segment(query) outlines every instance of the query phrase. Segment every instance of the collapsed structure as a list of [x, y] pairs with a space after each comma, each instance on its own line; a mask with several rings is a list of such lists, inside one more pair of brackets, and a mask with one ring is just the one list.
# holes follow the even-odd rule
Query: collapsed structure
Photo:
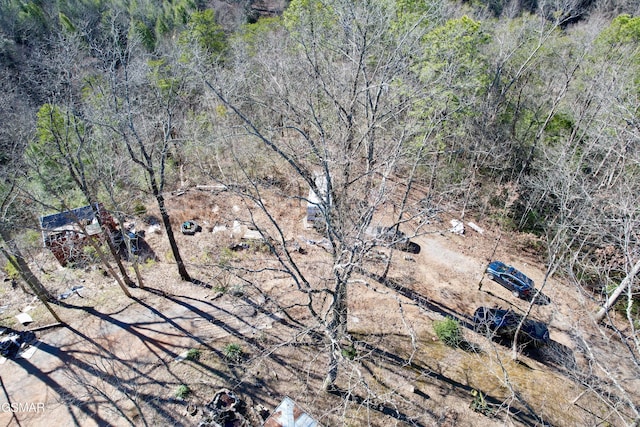
[[99, 202], [94, 205], [89, 205], [62, 212], [39, 217], [44, 246], [50, 250], [62, 266], [79, 261], [82, 257], [84, 247], [88, 244], [90, 238], [102, 238], [103, 230], [112, 233], [117, 232], [117, 225], [113, 217], [106, 211]]

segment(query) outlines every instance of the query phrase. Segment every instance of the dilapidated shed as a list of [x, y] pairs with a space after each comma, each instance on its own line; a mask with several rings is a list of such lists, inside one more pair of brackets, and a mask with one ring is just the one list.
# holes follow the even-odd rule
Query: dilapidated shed
[[93, 207], [89, 205], [40, 217], [40, 225], [44, 246], [50, 249], [61, 265], [65, 266], [81, 257], [83, 248], [88, 244], [88, 238], [101, 236], [104, 227], [110, 231], [114, 231], [117, 227], [114, 218], [97, 202]]

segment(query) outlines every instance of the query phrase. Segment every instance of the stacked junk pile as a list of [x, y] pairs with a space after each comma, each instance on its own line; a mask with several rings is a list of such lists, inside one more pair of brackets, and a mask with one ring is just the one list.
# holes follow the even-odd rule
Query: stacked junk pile
[[[321, 425], [295, 402], [288, 397], [284, 397], [280, 404], [274, 410], [271, 414], [261, 405], [250, 408], [231, 390], [223, 388], [216, 393], [211, 401], [202, 407], [202, 415], [197, 427], [247, 427], [257, 425], [265, 427], [321, 427]], [[187, 408], [188, 413], [195, 417], [198, 413], [198, 407], [190, 404]]]
[[[221, 389], [216, 393], [211, 401], [202, 407], [202, 418], [198, 425], [200, 427], [242, 427], [251, 425], [246, 418], [246, 406], [243, 401], [239, 399], [233, 391], [226, 389]], [[198, 409], [193, 405], [187, 409], [192, 415], [196, 414]]]
[[16, 331], [10, 328], [0, 328], [0, 356], [10, 359], [16, 358], [19, 352], [24, 350], [33, 344], [36, 340], [35, 332], [30, 331]]

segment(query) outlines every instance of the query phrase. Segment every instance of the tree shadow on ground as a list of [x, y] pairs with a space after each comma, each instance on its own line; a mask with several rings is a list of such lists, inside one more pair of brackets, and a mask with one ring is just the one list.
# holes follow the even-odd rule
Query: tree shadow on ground
[[539, 305], [548, 305], [551, 303], [551, 299], [545, 294], [541, 292], [538, 292], [540, 293], [532, 297], [534, 300], [534, 304]]
[[[251, 348], [256, 358], [265, 357], [289, 372], [293, 376], [301, 373], [291, 366], [290, 362], [276, 354], [272, 349], [282, 345], [301, 346], [305, 343], [295, 343], [280, 341], [271, 345], [256, 338], [258, 329], [243, 318], [210, 301], [182, 295], [173, 295], [148, 288], [145, 289], [155, 293], [195, 314], [226, 333], [229, 337], [233, 337]], [[257, 387], [247, 387], [246, 380], [242, 378], [246, 372], [242, 363], [228, 363], [229, 369], [238, 368], [235, 380], [221, 375], [219, 376], [234, 387], [242, 387], [242, 392], [253, 400], [263, 402], [264, 398], [258, 394], [266, 392], [270, 395], [276, 394], [274, 389], [272, 393], [267, 387], [267, 383], [259, 378], [255, 379]], [[239, 299], [247, 303], [247, 305], [265, 314], [272, 320], [294, 331], [298, 331], [301, 324], [293, 324], [266, 311], [263, 307], [255, 308], [259, 304], [242, 295]], [[220, 320], [224, 317], [228, 320], [234, 320], [247, 327], [246, 333], [230, 325], [228, 321]], [[202, 344], [219, 355], [220, 359], [225, 360], [225, 355], [219, 350], [213, 349], [211, 344]], [[307, 373], [310, 379], [320, 380], [319, 376]], [[218, 311], [219, 316], [212, 314], [213, 311]], [[313, 338], [315, 334], [308, 333]], [[251, 360], [244, 360], [245, 363]]]
[[[539, 305], [547, 305], [551, 303], [551, 301], [549, 297], [542, 293], [540, 293], [535, 299], [534, 304]], [[513, 306], [513, 304], [501, 296], [494, 294], [491, 290], [486, 290], [481, 287], [479, 290], [501, 301], [510, 306]], [[526, 299], [523, 298], [522, 300], [527, 301], [531, 301], [532, 298]]]
[[374, 273], [362, 270], [361, 273], [412, 301], [425, 310], [437, 313], [445, 317], [453, 319], [466, 328], [473, 330], [474, 326], [471, 317], [458, 313], [442, 303], [432, 300], [413, 290], [402, 285], [391, 279], [382, 277]]
[[[482, 413], [488, 416], [497, 416], [502, 410], [516, 421], [525, 425], [539, 425], [546, 426], [550, 425], [537, 415], [533, 409], [529, 407], [524, 399], [520, 396], [517, 401], [522, 405], [519, 409], [513, 405], [504, 405], [502, 401], [480, 390], [475, 389], [467, 384], [458, 381], [434, 370], [430, 367], [417, 362], [413, 359], [406, 359], [378, 346], [362, 341], [357, 341], [356, 344], [361, 352], [367, 352], [374, 360], [377, 368], [383, 367], [385, 363], [389, 364], [388, 369], [394, 370], [394, 367], [401, 366], [409, 369], [413, 372], [418, 372], [422, 377], [431, 379], [440, 386], [444, 383], [462, 399], [472, 401], [474, 393], [481, 393], [486, 406], [487, 411]], [[391, 408], [391, 413], [384, 412], [384, 407], [382, 412], [406, 423], [408, 419], [402, 418], [402, 413], [394, 416], [395, 408]], [[419, 395], [429, 398], [427, 394], [413, 392]]]
[[403, 422], [416, 427], [425, 427], [427, 426], [404, 413], [394, 406], [382, 403], [377, 403], [353, 393], [352, 391], [342, 389], [338, 387], [331, 387], [328, 391], [328, 393], [337, 397], [344, 401], [349, 401], [355, 403], [360, 406], [379, 412], [392, 418], [398, 421]]
[[[147, 364], [150, 369], [148, 373], [144, 373], [139, 369], [140, 361], [131, 362], [118, 358], [112, 358], [101, 352], [95, 353], [81, 352], [84, 358], [91, 356], [95, 357], [95, 363], [75, 357], [74, 353], [43, 343], [38, 348], [56, 357], [63, 363], [64, 373], [76, 386], [85, 389], [83, 396], [86, 400], [76, 397], [74, 392], [51, 380], [51, 372], [46, 373], [39, 371], [32, 373], [60, 395], [64, 403], [70, 403], [87, 413], [86, 408], [96, 408], [91, 414], [87, 414], [92, 420], [102, 420], [97, 411], [98, 406], [109, 405], [117, 414], [133, 424], [133, 419], [124, 412], [120, 399], [110, 396], [100, 383], [106, 383], [125, 396], [132, 402], [143, 402], [166, 420], [178, 423], [181, 418], [168, 409], [167, 405], [174, 402], [169, 398], [162, 398], [154, 394], [144, 393], [137, 389], [139, 385], [153, 382], [164, 387], [167, 383], [158, 383], [148, 374], [157, 366], [152, 363]], [[123, 382], [123, 368], [138, 375]], [[106, 369], [106, 364], [113, 363], [113, 373]], [[99, 425], [110, 425], [105, 420]], [[139, 414], [144, 420], [144, 414], [141, 410]]]
[[[72, 394], [67, 388], [52, 378], [51, 373], [43, 371], [26, 359], [20, 358], [14, 360], [14, 363], [21, 367], [30, 375], [38, 379], [49, 388], [62, 397], [63, 404], [67, 409], [74, 426], [81, 426], [82, 424], [73, 410], [75, 408], [100, 425], [109, 425], [92, 407], [92, 402], [80, 402], [74, 399], [64, 399], [64, 396], [71, 396]], [[48, 351], [48, 345], [40, 341], [39, 350]], [[54, 347], [53, 352], [58, 351]]]
[[[175, 360], [181, 351], [192, 346], [179, 346], [175, 339], [188, 338], [195, 340], [201, 346], [210, 350], [222, 358], [222, 354], [198, 336], [191, 333], [180, 324], [179, 318], [171, 317], [140, 299], [132, 298], [135, 302], [148, 309], [153, 316], [152, 320], [134, 322], [117, 319], [113, 314], [122, 314], [123, 309], [115, 313], [103, 313], [92, 307], [76, 306], [64, 304], [68, 308], [80, 309], [108, 324], [112, 325], [138, 339], [144, 346], [153, 360], [143, 365], [137, 358], [129, 360], [119, 356], [93, 338], [71, 326], [66, 326], [70, 331], [80, 338], [82, 342], [93, 348], [71, 352], [49, 345], [40, 346], [40, 349], [56, 357], [68, 368], [77, 368], [76, 377], [80, 378], [93, 377], [101, 381], [105, 381], [113, 387], [124, 390], [122, 378], [127, 373], [132, 373], [128, 382], [139, 384], [155, 384], [164, 388], [170, 384], [166, 381], [160, 381], [151, 374], [161, 365], [173, 377], [175, 384], [181, 384], [181, 379], [174, 374], [167, 360], [167, 355], [170, 361]], [[180, 418], [166, 408], [167, 403], [177, 403], [171, 399], [162, 398], [156, 395], [136, 392], [137, 396], [156, 413], [171, 423], [181, 423]], [[201, 363], [197, 360], [190, 360], [194, 365], [226, 381], [231, 381], [230, 374]], [[121, 365], [121, 369], [110, 374], [99, 371], [106, 365], [114, 361]], [[106, 362], [97, 362], [98, 367], [86, 361], [92, 357]], [[97, 406], [98, 402], [78, 402], [81, 405]], [[116, 410], [120, 410], [116, 402], [109, 402]], [[166, 330], [166, 324], [177, 332], [172, 333]], [[51, 384], [55, 391], [61, 387]], [[123, 338], [131, 345], [126, 334]], [[61, 391], [69, 396], [73, 396], [70, 392]]]
[[[400, 284], [391, 279], [382, 277], [367, 271], [360, 272], [381, 284], [416, 303], [420, 307], [426, 310], [434, 312], [457, 321], [459, 325], [476, 332], [476, 327], [471, 317], [456, 312], [444, 304], [429, 299], [419, 293]], [[551, 341], [546, 348], [527, 347], [521, 348], [524, 355], [554, 368], [562, 373], [568, 373], [565, 369], [558, 368], [575, 366], [575, 360], [572, 350], [560, 343]], [[530, 423], [546, 425], [544, 421], [537, 416], [533, 410], [528, 408], [526, 418], [531, 418], [525, 423]], [[451, 384], [455, 387], [462, 387], [470, 391], [470, 387], [444, 377], [439, 379]], [[510, 349], [512, 341], [493, 336], [494, 341]], [[475, 351], [478, 347], [472, 344], [468, 350]], [[396, 363], [407, 363], [398, 357]], [[527, 406], [526, 402], [522, 399], [523, 406]], [[489, 402], [494, 404], [499, 402]], [[385, 354], [389, 356], [396, 356]]]

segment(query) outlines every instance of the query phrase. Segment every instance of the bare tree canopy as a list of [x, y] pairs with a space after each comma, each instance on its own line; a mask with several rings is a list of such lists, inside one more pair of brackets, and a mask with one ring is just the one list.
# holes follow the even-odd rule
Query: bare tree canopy
[[[286, 365], [279, 351], [299, 351], [312, 360], [300, 396], [320, 396], [327, 424], [377, 424], [386, 416], [403, 425], [455, 425], [456, 416], [415, 409], [437, 401], [419, 388], [426, 380], [453, 390], [458, 404], [473, 395], [464, 423], [525, 423], [633, 425], [639, 423], [640, 333], [640, 207], [640, 20], [633, 2], [449, 2], [394, 0], [191, 1], [6, 1], [0, 2], [0, 246], [7, 287], [1, 293], [31, 310], [27, 297], [95, 348], [89, 362], [74, 361], [64, 384], [49, 380], [68, 406], [92, 416], [88, 396], [130, 424], [176, 423], [144, 389], [156, 366], [174, 374], [164, 357], [176, 351], [159, 338], [147, 372], [131, 361], [138, 356], [91, 341], [75, 318], [110, 321], [147, 345], [150, 337], [117, 316], [142, 313], [173, 330], [169, 339], [190, 339], [208, 354], [201, 370], [230, 389], [259, 385], [275, 364]], [[93, 210], [100, 236], [86, 240], [90, 220], [77, 218], [78, 231], [56, 230], [88, 261], [52, 266], [40, 217], [55, 212], [71, 212], [85, 205]], [[530, 299], [502, 297], [485, 279], [485, 267], [500, 256], [519, 263], [537, 277]], [[532, 385], [552, 372], [567, 387], [543, 393]], [[64, 302], [88, 281], [101, 282], [79, 303]], [[379, 304], [380, 319], [358, 324], [368, 304]], [[176, 399], [184, 399], [196, 384], [182, 384]], [[554, 405], [571, 393], [566, 415]], [[493, 382], [483, 383], [475, 373], [489, 370]], [[499, 313], [479, 325], [474, 314]], [[104, 224], [98, 210], [106, 209], [114, 222]], [[303, 372], [292, 356], [291, 378]], [[149, 302], [171, 306], [171, 317]], [[213, 349], [215, 339], [224, 339], [224, 350]], [[255, 402], [274, 397], [259, 391]], [[201, 337], [194, 324], [206, 320]]]

